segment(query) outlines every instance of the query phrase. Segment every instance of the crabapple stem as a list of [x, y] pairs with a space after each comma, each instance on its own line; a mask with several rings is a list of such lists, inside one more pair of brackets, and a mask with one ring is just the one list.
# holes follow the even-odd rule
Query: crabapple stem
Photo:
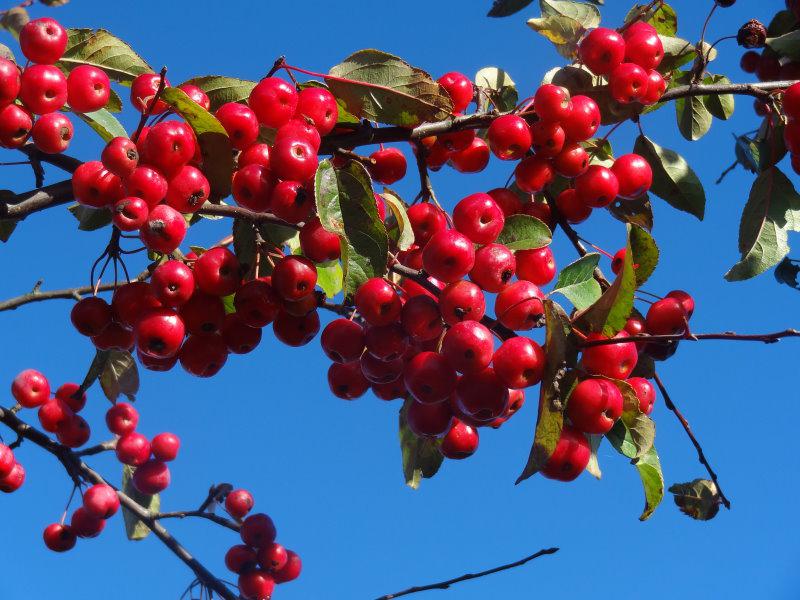
[[151, 115], [165, 87], [167, 68], [165, 65], [159, 73], [160, 77], [159, 84], [155, 94], [149, 103], [146, 110], [142, 113], [136, 130], [131, 139], [135, 144], [137, 142], [145, 125], [147, 120]]

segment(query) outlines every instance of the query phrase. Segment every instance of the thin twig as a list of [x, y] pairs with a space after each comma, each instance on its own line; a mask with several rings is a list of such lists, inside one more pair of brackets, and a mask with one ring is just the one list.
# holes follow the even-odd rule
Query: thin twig
[[738, 334], [733, 332], [689, 334], [682, 333], [661, 335], [640, 335], [617, 338], [613, 338], [583, 341], [579, 346], [584, 348], [589, 347], [631, 342], [642, 342], [687, 341], [717, 340], [736, 341], [746, 341], [759, 342], [768, 344], [777, 342], [784, 338], [793, 337], [800, 337], [800, 331], [795, 329], [788, 329], [778, 332], [763, 334]]
[[201, 518], [209, 520], [237, 532], [240, 530], [240, 525], [231, 520], [213, 513], [199, 510], [192, 510], [190, 511], [178, 511], [163, 513], [157, 513], [152, 515], [153, 520], [159, 520], [173, 518], [181, 519], [194, 517], [195, 518]]
[[419, 586], [415, 586], [402, 591], [382, 596], [375, 600], [392, 600], [399, 597], [421, 592], [433, 590], [445, 590], [455, 584], [465, 581], [483, 577], [521, 566], [541, 556], [555, 554], [560, 549], [555, 547], [541, 550], [520, 560], [497, 567], [476, 573], [469, 573], [456, 578], [436, 583]]
[[165, 87], [166, 79], [167, 67], [163, 66], [159, 74], [160, 78], [156, 92], [150, 102], [147, 104], [146, 109], [142, 114], [136, 130], [131, 138], [134, 143], [137, 143], [148, 119], [151, 115]]

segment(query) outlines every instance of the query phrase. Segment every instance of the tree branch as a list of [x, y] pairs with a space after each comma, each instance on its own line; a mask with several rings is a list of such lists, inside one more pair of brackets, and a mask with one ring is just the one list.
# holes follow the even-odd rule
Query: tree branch
[[205, 202], [197, 213], [207, 215], [246, 219], [254, 223], [272, 223], [298, 230], [300, 230], [301, 225], [287, 222], [270, 213], [263, 212], [256, 212], [242, 207], [229, 205], [219, 205], [209, 202]]
[[20, 220], [33, 213], [55, 206], [66, 204], [74, 199], [71, 180], [65, 180], [16, 195], [12, 202], [0, 200], [0, 218]]
[[206, 519], [228, 528], [238, 533], [240, 530], [240, 525], [234, 521], [207, 511], [202, 510], [193, 510], [191, 511], [178, 511], [152, 514], [152, 518], [155, 520], [174, 518], [182, 519], [191, 517], [202, 518]]
[[728, 94], [747, 95], [759, 98], [768, 98], [774, 91], [787, 88], [798, 81], [773, 81], [771, 82], [736, 84], [693, 84], [677, 87], [666, 91], [658, 101], [662, 103], [685, 97], [707, 95], [724, 95]]
[[697, 452], [699, 461], [706, 469], [709, 475], [716, 486], [721, 501], [726, 508], [730, 511], [731, 503], [724, 494], [719, 483], [717, 475], [708, 461], [701, 445], [693, 433], [687, 420], [677, 408], [671, 399], [662, 381], [658, 375], [654, 373], [654, 379], [664, 399], [666, 407], [675, 414], [689, 437]]
[[[190, 554], [188, 550], [161, 525], [150, 512], [120, 490], [116, 490], [122, 506], [131, 512], [183, 562], [191, 569], [199, 580], [225, 600], [237, 600], [238, 594], [233, 592]], [[100, 475], [84, 463], [75, 452], [51, 439], [42, 432], [22, 421], [10, 410], [0, 407], [0, 421], [21, 436], [55, 456], [63, 465], [74, 481], [81, 479], [90, 483], [111, 485]]]
[[436, 583], [412, 587], [402, 591], [382, 596], [375, 600], [392, 600], [399, 597], [412, 594], [436, 589], [443, 590], [447, 589], [454, 584], [469, 580], [483, 577], [514, 568], [521, 566], [539, 557], [556, 553], [560, 548], [547, 548], [539, 551], [518, 561], [476, 573], [469, 573], [456, 578]]
[[32, 160], [36, 160], [53, 165], [69, 173], [73, 173], [83, 162], [76, 158], [63, 154], [48, 154], [41, 151], [30, 142], [17, 149], [21, 152], [25, 154]]
[[775, 343], [786, 337], [800, 337], [800, 331], [792, 328], [777, 332], [764, 334], [737, 334], [733, 332], [689, 334], [644, 335], [630, 336], [622, 338], [614, 338], [582, 341], [578, 346], [584, 348], [589, 347], [631, 342], [649, 342], [680, 341], [684, 340], [691, 341], [712, 340], [745, 341], [761, 342], [766, 344]]

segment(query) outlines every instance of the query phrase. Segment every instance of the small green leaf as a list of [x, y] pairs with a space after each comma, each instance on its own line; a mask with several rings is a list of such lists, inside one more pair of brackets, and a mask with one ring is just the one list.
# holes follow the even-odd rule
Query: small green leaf
[[648, 230], [652, 230], [653, 224], [653, 212], [649, 197], [646, 193], [636, 199], [629, 199], [617, 198], [612, 204], [607, 207], [612, 216], [621, 222], [635, 224]]
[[691, 97], [678, 98], [675, 102], [676, 117], [679, 130], [684, 138], [690, 141], [695, 141], [699, 139], [709, 131], [712, 121], [712, 117], [702, 97], [698, 96], [689, 96]]
[[112, 216], [111, 211], [105, 208], [99, 209], [77, 204], [73, 204], [67, 208], [73, 216], [79, 221], [78, 229], [84, 231], [93, 231], [109, 225], [112, 221]]
[[360, 118], [399, 126], [414, 127], [426, 121], [438, 121], [449, 117], [452, 112], [452, 102], [445, 90], [425, 72], [410, 65], [396, 56], [377, 50], [368, 49], [356, 52], [331, 69], [326, 81], [330, 90], [337, 99], [343, 102], [348, 112]]
[[124, 395], [131, 401], [135, 401], [135, 395], [139, 389], [139, 377], [136, 363], [130, 353], [126, 351], [111, 350], [99, 376], [100, 384], [106, 397], [112, 402], [116, 402], [120, 395]]
[[629, 224], [630, 245], [633, 255], [632, 262], [634, 266], [634, 272], [636, 280], [636, 287], [639, 288], [648, 280], [657, 266], [659, 258], [659, 250], [651, 234], [645, 229], [637, 225]]
[[718, 513], [721, 502], [717, 486], [713, 481], [704, 479], [696, 479], [691, 482], [671, 485], [668, 491], [673, 494], [675, 503], [683, 513], [696, 520], [706, 521], [714, 518]]
[[183, 84], [193, 85], [204, 91], [208, 97], [210, 102], [210, 110], [213, 114], [222, 105], [229, 102], [241, 102], [247, 100], [252, 90], [256, 86], [256, 82], [224, 76], [208, 75], [209, 76], [195, 77], [187, 81]]
[[88, 64], [102, 69], [113, 80], [124, 85], [130, 85], [134, 78], [141, 74], [153, 72], [152, 68], [126, 43], [103, 29], [94, 30], [90, 29], [67, 29], [68, 41], [66, 50], [62, 58], [58, 61], [57, 66], [67, 73], [79, 65]]
[[439, 450], [437, 440], [423, 437], [416, 436], [407, 425], [406, 415], [409, 405], [413, 400], [409, 399], [404, 402], [399, 414], [399, 438], [401, 447], [403, 471], [406, 483], [411, 488], [418, 489], [422, 479], [433, 477], [437, 472], [443, 460], [442, 455]]
[[225, 314], [232, 314], [236, 312], [235, 303], [234, 305], [235, 294], [231, 294], [223, 297], [221, 299], [223, 303]]
[[600, 258], [600, 254], [592, 253], [586, 255], [567, 266], [560, 272], [553, 292], [562, 294], [574, 305], [577, 310], [582, 310], [594, 304], [600, 297], [602, 292], [599, 284], [594, 277], [594, 270], [597, 266]]
[[[475, 83], [492, 101], [496, 109], [500, 111], [509, 111], [515, 108], [519, 99], [516, 85], [507, 72], [502, 69], [495, 67], [485, 67], [477, 72], [475, 76]], [[484, 109], [488, 109], [488, 101], [481, 100]]]
[[222, 199], [230, 194], [233, 169], [233, 156], [230, 141], [225, 129], [214, 116], [189, 98], [184, 91], [173, 87], [167, 87], [162, 92], [161, 99], [180, 115], [192, 128], [196, 135], [203, 159], [202, 170], [209, 182], [212, 198]]
[[[123, 467], [122, 488], [123, 492], [143, 508], [153, 513], [158, 513], [160, 510], [160, 496], [143, 494], [137, 490], [133, 484], [132, 478], [136, 468], [125, 464]], [[126, 533], [129, 540], [134, 541], [139, 541], [149, 536], [150, 530], [134, 513], [130, 511], [123, 505], [122, 510]]]
[[342, 260], [344, 272], [344, 291], [346, 296], [353, 294], [361, 284], [369, 278], [382, 276], [387, 272], [388, 254], [388, 236], [385, 226], [378, 216], [370, 177], [363, 165], [355, 161], [350, 161], [340, 169], [335, 169], [328, 159], [320, 163], [315, 179], [315, 195], [319, 217], [322, 225], [326, 230], [342, 237]]
[[317, 284], [323, 291], [328, 298], [332, 298], [342, 290], [343, 282], [343, 271], [339, 260], [316, 264], [318, 277]]
[[390, 228], [389, 233], [396, 244], [399, 250], [406, 250], [412, 246], [414, 242], [414, 233], [409, 219], [407, 213], [407, 207], [398, 194], [389, 188], [385, 188], [381, 195], [393, 216], [396, 224]]
[[497, 243], [506, 245], [511, 250], [537, 249], [549, 245], [552, 239], [552, 233], [545, 223], [536, 218], [529, 215], [518, 214], [506, 218], [504, 226], [497, 239]]
[[577, 20], [566, 16], [558, 15], [550, 15], [537, 18], [532, 18], [527, 21], [529, 27], [546, 38], [555, 45], [557, 52], [566, 58], [570, 59], [575, 57], [577, 53], [578, 42], [586, 31]]
[[665, 200], [675, 208], [689, 213], [702, 220], [704, 215], [706, 198], [702, 184], [697, 176], [683, 157], [671, 150], [661, 147], [645, 136], [640, 135], [635, 142], [634, 151], [644, 157], [650, 165], [653, 171], [653, 181], [650, 192]]
[[[695, 44], [679, 38], [663, 35], [659, 35], [664, 49], [664, 58], [658, 67], [658, 71], [663, 74], [670, 73], [676, 69], [694, 60], [696, 53]], [[716, 57], [717, 53], [716, 49], [712, 49], [710, 45], [704, 42], [702, 49], [703, 53], [708, 56], [709, 61], [713, 61]]]
[[108, 142], [115, 137], [129, 137], [121, 123], [106, 109], [101, 109], [88, 113], [77, 113], [77, 116], [85, 122], [106, 142]]
[[490, 17], [506, 17], [515, 14], [531, 4], [532, 0], [494, 0], [491, 8], [487, 15]]
[[724, 275], [728, 281], [738, 281], [751, 278], [778, 264], [789, 253], [788, 231], [800, 231], [800, 197], [789, 179], [776, 167], [771, 167], [759, 175], [752, 186], [749, 198], [743, 210], [739, 232], [739, 249], [743, 258]]
[[613, 447], [619, 452], [628, 458], [635, 459], [642, 457], [652, 448], [655, 437], [655, 424], [649, 417], [640, 411], [639, 401], [633, 388], [625, 381], [608, 379], [618, 387], [623, 396], [623, 413], [606, 436]]
[[[735, 105], [734, 95], [730, 94], [720, 94], [718, 95], [711, 95], [702, 97], [704, 103], [709, 112], [716, 118], [722, 120], [726, 120], [731, 117], [734, 111]], [[730, 80], [725, 75], [708, 75], [703, 79], [703, 83], [708, 85], [721, 84], [731, 84]]]
[[577, 360], [577, 352], [571, 330], [569, 318], [559, 305], [548, 299], [544, 303], [546, 322], [546, 337], [545, 346], [547, 359], [544, 376], [541, 385], [538, 417], [532, 446], [526, 465], [517, 480], [517, 484], [541, 470], [555, 449], [563, 428], [563, 414], [567, 399], [577, 381], [577, 375], [573, 368]]
[[27, 12], [23, 7], [17, 6], [3, 11], [2, 16], [0, 19], [0, 27], [9, 31], [18, 40], [21, 29], [31, 20]]
[[591, 139], [580, 143], [590, 155], [590, 164], [596, 164], [610, 168], [614, 162], [613, 150], [610, 141], [606, 139], [596, 138]]
[[82, 389], [88, 390], [100, 376], [103, 372], [111, 355], [111, 350], [100, 350], [98, 349], [86, 374], [81, 385]]
[[664, 495], [664, 482], [659, 457], [655, 447], [652, 447], [645, 455], [638, 459], [634, 459], [632, 462], [638, 471], [644, 488], [645, 496], [645, 507], [639, 519], [642, 521], [646, 520], [650, 517], [662, 500]]
[[[636, 4], [628, 13], [625, 18], [625, 23], [628, 23], [635, 19], [644, 21], [652, 25], [659, 34], [666, 36], [674, 36], [677, 31], [677, 16], [674, 9], [669, 5], [665, 3], [658, 6]], [[647, 6], [652, 6], [648, 11], [642, 10]]]
[[16, 63], [16, 60], [14, 56], [13, 51], [4, 44], [0, 44], [0, 57], [10, 61]]

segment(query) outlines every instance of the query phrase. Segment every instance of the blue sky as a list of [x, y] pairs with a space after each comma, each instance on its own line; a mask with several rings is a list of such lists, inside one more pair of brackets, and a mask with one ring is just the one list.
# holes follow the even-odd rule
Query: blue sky
[[[276, 589], [279, 600], [367, 598], [515, 560], [544, 547], [559, 546], [562, 551], [519, 569], [428, 595], [463, 600], [595, 595], [622, 598], [796, 598], [800, 544], [792, 523], [799, 486], [794, 452], [795, 420], [800, 414], [793, 386], [798, 342], [766, 346], [720, 342], [686, 343], [659, 372], [703, 444], [734, 507], [707, 524], [688, 520], [666, 499], [648, 523], [637, 521], [644, 500], [636, 471], [607, 444], [599, 450], [603, 481], [584, 475], [572, 485], [535, 478], [513, 486], [529, 450], [535, 418], [534, 400], [499, 431], [483, 431], [479, 452], [469, 460], [447, 464], [417, 492], [403, 486], [396, 428], [398, 406], [369, 397], [350, 403], [334, 399], [326, 387], [326, 363], [317, 343], [287, 351], [266, 331], [261, 347], [248, 357], [233, 357], [214, 380], [194, 379], [178, 369], [166, 374], [144, 372], [138, 405], [144, 434], [175, 431], [184, 443], [162, 504], [166, 511], [197, 506], [211, 483], [226, 481], [253, 491], [257, 509], [273, 516], [282, 542], [302, 555], [305, 570], [299, 580]], [[374, 2], [354, 0], [344, 6], [318, 2], [136, 2], [136, 10], [112, 8], [107, 2], [76, 0], [57, 10], [33, 9], [75, 27], [104, 27], [130, 43], [156, 69], [166, 63], [173, 84], [197, 75], [224, 74], [258, 80], [280, 53], [299, 66], [322, 72], [355, 50], [373, 47], [397, 54], [437, 76], [453, 69], [472, 75], [483, 66], [503, 66], [528, 96], [547, 69], [564, 62], [547, 42], [524, 25], [525, 18], [539, 15], [534, 5], [512, 18], [491, 21], [484, 16], [490, 2]], [[733, 161], [733, 135], [758, 127], [749, 98], [737, 98], [736, 114], [730, 122], [716, 121], [706, 138], [692, 145], [679, 138], [671, 106], [643, 118], [643, 128], [654, 140], [683, 154], [697, 169], [709, 196], [704, 223], [653, 199], [662, 262], [647, 287], [652, 292], [688, 289], [698, 300], [692, 327], [697, 331], [767, 332], [797, 325], [797, 291], [776, 284], [770, 273], [745, 283], [727, 284], [721, 276], [737, 259], [738, 219], [753, 177], [738, 168], [717, 186], [716, 176]], [[126, 542], [119, 516], [98, 539], [83, 541], [68, 555], [50, 554], [40, 541], [43, 528], [60, 517], [71, 486], [59, 463], [28, 443], [16, 452], [29, 474], [20, 492], [0, 498], [3, 520], [0, 559], [5, 568], [2, 598], [177, 598], [193, 576], [158, 541]], [[27, 292], [40, 277], [48, 289], [85, 284], [92, 259], [102, 251], [108, 232], [80, 233], [65, 209], [31, 216], [0, 249], [3, 265], [2, 298]], [[68, 324], [69, 301], [52, 301], [0, 314], [6, 341], [0, 353], [0, 382], [31, 366], [44, 371], [55, 385], [83, 377], [94, 351]], [[682, 430], [659, 396], [654, 415], [666, 484], [706, 476]], [[169, 529], [219, 576], [227, 576], [221, 559], [237, 536], [205, 522], [172, 522]], [[511, 166], [494, 161], [482, 174], [462, 176], [446, 169], [432, 176], [438, 197], [449, 207], [467, 194], [503, 185]], [[709, 38], [731, 33], [748, 18], [768, 19], [783, 2], [772, 0], [716, 11]], [[612, 252], [624, 244], [624, 226], [602, 213], [578, 227], [581, 235]], [[710, 2], [675, 0], [681, 37], [695, 37]], [[725, 41], [712, 70], [746, 81], [737, 64], [741, 50]], [[99, 389], [91, 389], [86, 416], [95, 429], [93, 442], [105, 440], [101, 417], [108, 406]], [[98, 157], [100, 141], [81, 125], [71, 152], [84, 160]], [[22, 191], [33, 187], [28, 169], [4, 166], [2, 187]], [[193, 227], [191, 243], [210, 244], [226, 235], [227, 222]], [[626, 123], [611, 137], [617, 154], [631, 151], [636, 127]], [[618, 26], [628, 6], [611, 0], [602, 10], [605, 25]], [[573, 249], [559, 235], [553, 246], [560, 266], [575, 260]], [[90, 462], [113, 480], [121, 470], [111, 456], [100, 456]], [[411, 175], [395, 187], [409, 200], [417, 191], [417, 180]], [[54, 168], [46, 169], [49, 183], [64, 177]], [[8, 151], [0, 160], [18, 160]]]

